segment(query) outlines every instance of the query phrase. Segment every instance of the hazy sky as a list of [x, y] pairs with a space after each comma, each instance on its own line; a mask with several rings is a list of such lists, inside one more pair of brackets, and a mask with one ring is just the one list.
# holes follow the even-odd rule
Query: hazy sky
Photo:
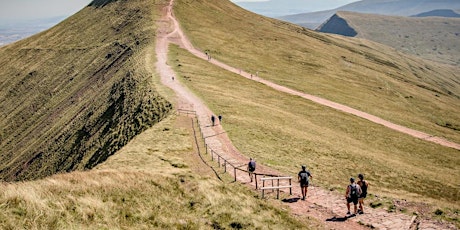
[[237, 3], [235, 4], [244, 3], [248, 3], [255, 2], [259, 3], [268, 2], [277, 2], [281, 3], [282, 2], [286, 4], [282, 7], [284, 8], [288, 8], [293, 5], [298, 6], [296, 5], [301, 5], [305, 7], [307, 7], [302, 9], [303, 12], [310, 12], [326, 10], [334, 9], [347, 4], [358, 1], [360, 0], [232, 0], [231, 1]]
[[48, 18], [60, 16], [69, 16], [75, 13], [87, 5], [92, 1], [90, 0], [0, 0], [0, 20], [14, 20], [23, 19], [27, 20], [29, 19]]
[[[0, 0], [0, 20], [36, 19], [39, 18], [48, 18], [60, 16], [69, 16], [75, 13], [90, 3], [92, 0]], [[299, 2], [305, 2], [308, 7], [308, 11], [316, 11], [330, 9], [332, 9], [358, 0], [293, 0]], [[237, 3], [240, 2], [255, 2], [272, 1], [270, 0], [230, 0]]]

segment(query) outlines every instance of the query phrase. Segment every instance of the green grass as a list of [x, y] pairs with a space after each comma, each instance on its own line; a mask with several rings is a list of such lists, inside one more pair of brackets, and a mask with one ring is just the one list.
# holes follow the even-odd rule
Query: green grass
[[457, 127], [460, 120], [460, 86], [457, 80], [459, 72], [458, 68], [441, 65], [399, 53], [389, 47], [363, 40], [346, 38], [318, 33], [290, 24], [252, 14], [226, 1], [188, 1], [178, 0], [174, 9], [182, 27], [197, 49], [210, 51], [212, 57], [235, 67], [240, 68], [254, 74], [258, 71], [260, 77], [290, 88], [322, 97], [338, 102], [400, 124], [460, 143], [460, 135], [457, 131], [437, 124], [449, 123]]
[[285, 94], [223, 70], [195, 57], [176, 46], [172, 46], [169, 63], [178, 72], [179, 80], [204, 100], [214, 113], [222, 114], [225, 121], [223, 125], [234, 145], [245, 155], [255, 157], [260, 163], [277, 169], [287, 174], [295, 175], [302, 164], [307, 164], [314, 175], [314, 183], [323, 187], [336, 190], [341, 194], [350, 176], [356, 177], [358, 173], [364, 173], [371, 184], [370, 192], [381, 196], [423, 202], [449, 207], [459, 207], [457, 186], [460, 181], [458, 151], [414, 138], [369, 122], [365, 120], [324, 107], [298, 97]]

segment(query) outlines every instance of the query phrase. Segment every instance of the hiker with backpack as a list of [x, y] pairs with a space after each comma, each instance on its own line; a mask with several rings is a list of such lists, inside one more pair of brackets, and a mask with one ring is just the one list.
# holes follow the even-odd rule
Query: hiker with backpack
[[359, 174], [358, 176], [359, 180], [357, 183], [360, 187], [362, 192], [361, 193], [358, 199], [359, 205], [358, 213], [360, 214], [364, 214], [363, 208], [364, 204], [364, 199], [365, 199], [367, 195], [367, 191], [369, 184], [368, 182], [364, 180], [364, 178], [363, 174]]
[[302, 193], [302, 200], [305, 200], [307, 195], [309, 183], [309, 179], [312, 179], [312, 174], [308, 171], [306, 170], [306, 166], [304, 165], [302, 165], [302, 169], [298, 174], [298, 181], [299, 181]]
[[215, 124], [215, 116], [213, 115], [211, 115], [211, 121], [213, 127]]
[[249, 173], [250, 180], [252, 183], [252, 180], [253, 182], [252, 175], [254, 172], [256, 168], [256, 163], [254, 159], [250, 158], [250, 161], [249, 161], [247, 169]]
[[357, 206], [359, 197], [362, 192], [360, 187], [359, 185], [355, 183], [355, 179], [354, 178], [350, 178], [350, 185], [347, 186], [346, 194], [345, 196], [347, 203], [347, 208], [348, 210], [347, 215], [351, 215], [350, 210], [350, 203], [352, 203], [353, 201], [354, 207], [354, 215], [358, 214], [357, 213]]

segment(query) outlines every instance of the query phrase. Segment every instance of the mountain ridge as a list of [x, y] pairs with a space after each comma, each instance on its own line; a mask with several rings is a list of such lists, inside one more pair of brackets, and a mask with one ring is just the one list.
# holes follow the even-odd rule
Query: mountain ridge
[[338, 11], [348, 11], [362, 13], [377, 14], [399, 16], [410, 16], [431, 10], [442, 9], [448, 9], [455, 10], [460, 9], [460, 2], [455, 0], [443, 0], [439, 1], [433, 0], [426, 0], [422, 1], [414, 0], [380, 0], [376, 1], [370, 0], [364, 0], [362, 1], [354, 2], [338, 8], [330, 10], [315, 12], [283, 16], [278, 18], [282, 20], [288, 21], [311, 29], [315, 29]]
[[[107, 159], [137, 134], [164, 118], [171, 108], [170, 103], [161, 98], [150, 81], [151, 74], [144, 68], [136, 67], [134, 61], [150, 43], [150, 38], [154, 32], [149, 25], [149, 14], [134, 4], [113, 1], [111, 5], [102, 5], [109, 1], [95, 1], [105, 8], [89, 6], [51, 29], [15, 43], [0, 48], [0, 84], [4, 90], [0, 93], [1, 119], [0, 147], [1, 151], [0, 179], [8, 181], [40, 178], [54, 173], [88, 169]], [[120, 16], [117, 21], [93, 23], [95, 19], [114, 12]], [[124, 12], [116, 7], [126, 7]], [[149, 28], [143, 31], [135, 27]]]
[[[458, 29], [460, 22], [459, 18], [435, 17], [410, 17], [390, 16], [339, 11], [321, 26], [317, 30], [317, 31], [361, 38], [375, 41], [395, 48], [406, 53], [416, 55], [423, 58], [434, 61], [451, 65], [460, 65], [460, 46]], [[357, 33], [346, 33], [351, 30]]]

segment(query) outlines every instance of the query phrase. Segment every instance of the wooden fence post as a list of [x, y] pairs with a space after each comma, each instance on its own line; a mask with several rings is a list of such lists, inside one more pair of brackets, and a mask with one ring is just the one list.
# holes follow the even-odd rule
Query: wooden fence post
[[234, 179], [235, 183], [237, 180], [236, 171], [236, 167], [234, 167]]
[[254, 173], [255, 180], [256, 190], [258, 189], [257, 175], [258, 174]]

